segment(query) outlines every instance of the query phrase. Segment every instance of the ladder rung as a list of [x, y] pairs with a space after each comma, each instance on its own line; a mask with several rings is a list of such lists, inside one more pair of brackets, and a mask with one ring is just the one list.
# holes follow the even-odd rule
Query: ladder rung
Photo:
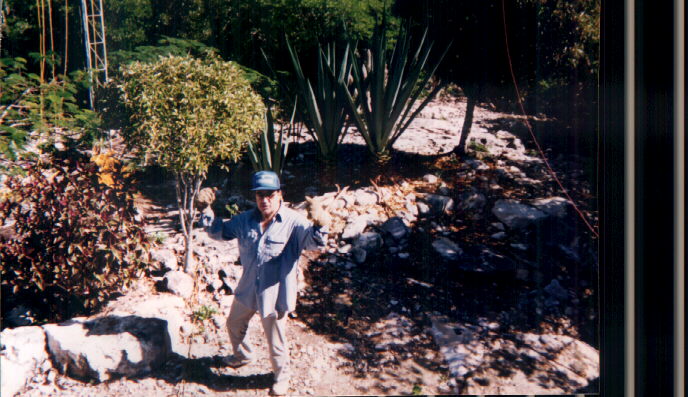
[[97, 17], [102, 18], [102, 14], [91, 14], [86, 16], [90, 17]]

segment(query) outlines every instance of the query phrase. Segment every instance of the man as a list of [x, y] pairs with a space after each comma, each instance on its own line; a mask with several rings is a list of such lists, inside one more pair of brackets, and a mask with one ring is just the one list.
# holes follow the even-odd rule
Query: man
[[255, 191], [256, 209], [244, 212], [226, 221], [215, 219], [209, 205], [203, 212], [201, 222], [212, 238], [225, 240], [238, 239], [240, 256], [243, 272], [235, 291], [235, 296], [227, 322], [233, 354], [224, 359], [226, 365], [237, 368], [247, 364], [252, 360], [252, 349], [244, 340], [250, 319], [258, 311], [267, 341], [274, 377], [274, 383], [271, 391], [273, 395], [286, 395], [289, 385], [288, 362], [288, 348], [285, 335], [287, 314], [295, 309], [297, 290], [297, 264], [302, 250], [319, 248], [325, 246], [327, 238], [326, 226], [329, 222], [329, 215], [317, 205], [311, 203], [310, 214], [314, 224], [298, 213], [283, 205], [280, 181], [276, 173], [269, 171], [261, 171], [253, 174], [251, 191]]

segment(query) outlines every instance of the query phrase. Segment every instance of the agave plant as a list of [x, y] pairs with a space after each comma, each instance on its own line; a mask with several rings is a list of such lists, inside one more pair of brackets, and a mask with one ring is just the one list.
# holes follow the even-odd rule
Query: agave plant
[[335, 44], [328, 44], [325, 49], [319, 48], [316, 87], [312, 86], [311, 81], [305, 77], [297, 55], [287, 39], [287, 46], [296, 74], [296, 79], [298, 90], [298, 95], [302, 100], [302, 117], [309, 132], [318, 144], [321, 155], [326, 162], [333, 162], [336, 156], [337, 148], [345, 136], [347, 131], [346, 121], [347, 115], [347, 99], [339, 88], [342, 86], [346, 87], [351, 73], [351, 65], [348, 61], [348, 44], [339, 63], [336, 59]]
[[406, 28], [401, 27], [395, 45], [391, 51], [387, 50], [386, 26], [385, 21], [374, 30], [371, 48], [362, 52], [360, 61], [354, 48], [350, 48], [353, 80], [353, 92], [342, 85], [339, 90], [344, 94], [352, 120], [363, 137], [371, 153], [378, 159], [383, 161], [389, 158], [389, 150], [414, 119], [439, 91], [441, 85], [436, 86], [416, 109], [411, 112], [422, 91], [444, 57], [449, 47], [444, 52], [434, 63], [430, 64], [428, 60], [433, 44], [426, 42], [427, 28], [415, 51], [411, 52], [411, 38]]
[[269, 104], [266, 113], [266, 125], [261, 135], [260, 142], [260, 151], [249, 142], [248, 148], [249, 150], [249, 158], [255, 171], [267, 170], [271, 170], [280, 175], [281, 175], [288, 149], [289, 143], [284, 137], [285, 129], [288, 137], [294, 129], [294, 119], [297, 103], [296, 100], [289, 124], [285, 126], [281, 126], [277, 140], [275, 138], [275, 131], [272, 114]]

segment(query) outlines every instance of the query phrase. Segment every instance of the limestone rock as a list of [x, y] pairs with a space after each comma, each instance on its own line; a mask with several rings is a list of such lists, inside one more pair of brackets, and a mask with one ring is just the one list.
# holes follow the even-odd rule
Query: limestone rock
[[466, 163], [472, 168], [479, 171], [483, 170], [487, 170], [490, 168], [483, 161], [479, 160], [467, 160]]
[[126, 309], [121, 309], [113, 313], [121, 316], [134, 315], [145, 318], [157, 318], [166, 321], [167, 327], [166, 331], [171, 343], [171, 348], [173, 352], [182, 356], [186, 356], [188, 349], [181, 336], [181, 330], [185, 324], [189, 323], [188, 318], [185, 314], [185, 303], [183, 299], [171, 294], [166, 293], [147, 297], [141, 302], [136, 302]]
[[178, 262], [177, 258], [175, 254], [172, 250], [166, 249], [156, 249], [151, 251], [151, 259], [153, 262], [158, 264], [160, 270], [169, 271], [174, 271], [178, 269]]
[[112, 315], [90, 320], [78, 318], [59, 324], [51, 324], [43, 326], [46, 335], [49, 351], [61, 371], [79, 379], [92, 379], [102, 382], [114, 376], [138, 376], [148, 373], [164, 363], [171, 349], [170, 339], [166, 331], [167, 325], [166, 321], [155, 318], [145, 318], [133, 315], [122, 317]]
[[366, 261], [367, 254], [366, 250], [361, 248], [354, 248], [350, 251], [353, 257], [355, 262], [359, 264], [360, 264]]
[[485, 195], [477, 191], [473, 190], [462, 193], [458, 207], [464, 211], [479, 212], [482, 211], [487, 201]]
[[367, 232], [361, 234], [356, 241], [353, 248], [357, 248], [365, 250], [369, 254], [374, 253], [382, 247], [383, 241], [381, 235], [375, 232]]
[[167, 273], [164, 278], [166, 287], [169, 291], [186, 299], [190, 298], [193, 292], [194, 287], [194, 283], [193, 279], [189, 275], [184, 272], [180, 271], [173, 271]]
[[461, 248], [454, 242], [444, 237], [440, 237], [432, 243], [432, 245], [436, 252], [442, 257], [449, 260], [454, 260], [458, 259], [463, 252]]
[[430, 212], [430, 206], [422, 202], [418, 202], [416, 205], [417, 209], [417, 213], [421, 215], [428, 215]]
[[447, 213], [453, 209], [454, 205], [454, 201], [450, 197], [446, 196], [431, 194], [426, 194], [423, 199], [430, 206], [430, 210], [431, 214], [440, 214]]
[[562, 287], [557, 279], [553, 279], [544, 289], [544, 291], [555, 298], [559, 300], [565, 300], [569, 298], [568, 291]]
[[503, 224], [512, 229], [517, 229], [522, 228], [535, 221], [545, 218], [547, 214], [529, 205], [523, 204], [516, 200], [498, 200], [492, 210], [492, 212]]
[[362, 215], [360, 216], [354, 216], [350, 218], [342, 233], [341, 238], [345, 240], [357, 238], [360, 234], [364, 232], [365, 228], [371, 223], [371, 216], [367, 215]]
[[423, 176], [423, 181], [427, 182], [428, 183], [434, 184], [438, 182], [438, 177], [432, 174], [425, 174], [427, 175]]
[[380, 228], [384, 232], [391, 236], [394, 240], [398, 241], [405, 237], [409, 235], [410, 231], [409, 227], [406, 225], [401, 217], [392, 217], [382, 224]]
[[541, 361], [543, 356], [552, 356], [556, 357], [557, 369], [562, 371], [562, 375], [572, 382], [576, 382], [582, 386], [586, 386], [589, 382], [599, 377], [599, 351], [586, 343], [565, 335], [547, 334], [540, 335], [529, 333], [525, 333], [517, 336], [518, 340], [524, 344], [524, 348], [538, 352], [539, 358]]
[[369, 190], [364, 189], [360, 189], [355, 192], [355, 201], [356, 205], [364, 206], [369, 205], [377, 204], [379, 198], [377, 194]]
[[21, 391], [29, 380], [38, 369], [50, 363], [46, 349], [46, 341], [45, 334], [42, 328], [37, 326], [30, 326], [10, 329], [5, 329], [0, 335], [0, 341], [2, 346], [0, 354], [0, 370], [1, 384], [0, 395], [10, 397], [15, 395]]
[[561, 218], [565, 217], [569, 206], [570, 206], [570, 202], [566, 199], [562, 197], [549, 197], [551, 198], [546, 198], [538, 199], [531, 202], [532, 206], [549, 215]]
[[491, 237], [492, 239], [501, 240], [507, 237], [505, 232], [498, 232], [491, 235]]

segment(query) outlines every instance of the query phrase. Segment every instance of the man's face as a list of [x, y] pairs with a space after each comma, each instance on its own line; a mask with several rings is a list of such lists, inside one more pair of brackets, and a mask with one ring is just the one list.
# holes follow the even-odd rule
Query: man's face
[[255, 197], [257, 206], [264, 218], [268, 218], [275, 214], [278, 210], [280, 206], [282, 199], [281, 191], [277, 190], [258, 190]]

